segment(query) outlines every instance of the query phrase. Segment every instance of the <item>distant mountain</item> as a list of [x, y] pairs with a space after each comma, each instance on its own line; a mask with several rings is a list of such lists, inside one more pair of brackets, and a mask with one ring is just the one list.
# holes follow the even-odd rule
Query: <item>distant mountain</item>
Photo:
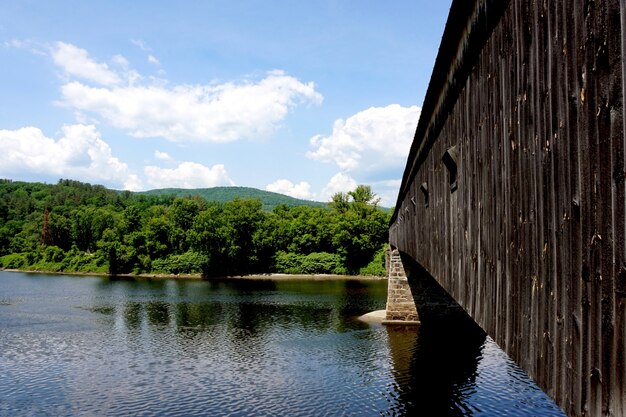
[[199, 196], [209, 201], [223, 203], [234, 200], [238, 198], [251, 198], [261, 200], [264, 210], [271, 211], [275, 207], [282, 204], [290, 207], [301, 206], [306, 206], [328, 208], [327, 203], [298, 199], [281, 194], [248, 187], [220, 187], [197, 189], [167, 188], [134, 193], [134, 194], [155, 195], [172, 195], [181, 197], [190, 196]]

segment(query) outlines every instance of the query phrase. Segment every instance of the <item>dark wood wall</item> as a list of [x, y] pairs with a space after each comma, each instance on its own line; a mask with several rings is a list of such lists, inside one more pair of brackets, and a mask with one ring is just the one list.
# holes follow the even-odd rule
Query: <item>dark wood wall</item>
[[[390, 230], [390, 243], [422, 265], [511, 357], [571, 416], [626, 416], [626, 263], [625, 230], [626, 221], [624, 107], [626, 4], [625, 0], [491, 0], [454, 0], [453, 5], [413, 143]], [[450, 182], [456, 160], [456, 183]]]

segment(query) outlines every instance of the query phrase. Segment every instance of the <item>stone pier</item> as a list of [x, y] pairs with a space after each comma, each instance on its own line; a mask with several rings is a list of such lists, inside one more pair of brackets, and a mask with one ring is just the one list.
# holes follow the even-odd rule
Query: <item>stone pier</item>
[[415, 325], [420, 323], [413, 295], [410, 288], [406, 271], [400, 254], [398, 250], [390, 248], [387, 254], [388, 288], [388, 294], [386, 308], [386, 316], [382, 324]]

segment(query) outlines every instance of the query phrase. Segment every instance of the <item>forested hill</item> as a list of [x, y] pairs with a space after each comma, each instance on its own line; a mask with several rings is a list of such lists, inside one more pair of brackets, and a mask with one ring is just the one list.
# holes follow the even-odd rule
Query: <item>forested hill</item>
[[271, 211], [276, 207], [280, 205], [285, 205], [289, 207], [305, 206], [316, 207], [328, 207], [327, 203], [298, 199], [281, 194], [248, 187], [239, 187], [231, 186], [229, 187], [219, 187], [196, 189], [170, 188], [152, 190], [136, 193], [140, 195], [154, 195], [158, 196], [171, 195], [179, 197], [198, 196], [203, 198], [208, 201], [212, 202], [225, 203], [237, 199], [248, 198], [260, 200], [265, 211]]
[[61, 180], [56, 184], [21, 182], [0, 179], [0, 268], [63, 272], [152, 273], [200, 273], [206, 276], [218, 276], [273, 272], [288, 273], [328, 273], [372, 275], [384, 275], [384, 248], [388, 239], [389, 213], [377, 206], [378, 200], [369, 186], [361, 185], [351, 192], [335, 194], [329, 204], [316, 207], [308, 205], [289, 206], [274, 200], [275, 208], [265, 211], [260, 198], [249, 198], [242, 192], [231, 193], [233, 199], [225, 202], [212, 201], [184, 190], [185, 195], [177, 197], [171, 193], [141, 194], [111, 190], [104, 187], [70, 180]]

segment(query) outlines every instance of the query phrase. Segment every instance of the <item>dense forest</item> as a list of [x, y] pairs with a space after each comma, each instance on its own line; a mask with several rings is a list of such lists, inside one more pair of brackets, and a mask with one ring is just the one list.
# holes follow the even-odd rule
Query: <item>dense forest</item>
[[260, 199], [238, 198], [225, 202], [209, 201], [200, 196], [178, 196], [171, 194], [144, 194], [110, 190], [104, 187], [70, 180], [61, 180], [56, 184], [30, 183], [0, 179], [0, 268], [64, 272], [101, 272], [115, 274], [165, 273], [170, 274], [198, 273], [207, 277], [276, 272], [281, 273], [317, 273], [384, 275], [384, 247], [387, 240], [389, 213], [378, 207], [378, 201], [369, 186], [361, 185], [351, 192], [335, 194], [326, 207], [276, 205], [272, 210], [264, 210]]
[[300, 206], [323, 207], [327, 207], [326, 203], [308, 200], [297, 199], [292, 197], [277, 193], [257, 189], [248, 187], [230, 186], [223, 186], [221, 187], [190, 189], [174, 188], [157, 189], [141, 192], [137, 194], [150, 195], [173, 195], [179, 197], [198, 196], [212, 202], [226, 203], [235, 199], [239, 199], [248, 198], [261, 200], [263, 210], [267, 211], [271, 211], [279, 205], [285, 205], [291, 207]]

